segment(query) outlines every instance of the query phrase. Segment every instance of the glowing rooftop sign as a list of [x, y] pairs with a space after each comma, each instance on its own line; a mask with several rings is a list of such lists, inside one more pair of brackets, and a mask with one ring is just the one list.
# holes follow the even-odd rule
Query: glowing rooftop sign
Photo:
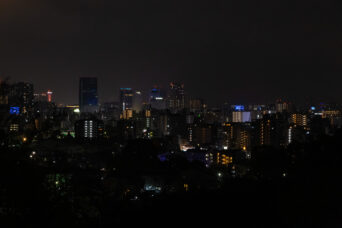
[[244, 111], [244, 109], [245, 109], [243, 105], [235, 105], [234, 108], [235, 111]]
[[20, 114], [20, 108], [18, 107], [10, 107], [10, 112], [9, 110], [10, 114], [16, 115]]

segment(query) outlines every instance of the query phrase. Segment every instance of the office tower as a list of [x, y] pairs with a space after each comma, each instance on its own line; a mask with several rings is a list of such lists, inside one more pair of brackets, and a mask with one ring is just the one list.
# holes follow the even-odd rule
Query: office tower
[[177, 112], [183, 110], [185, 107], [185, 99], [184, 84], [177, 83], [173, 82], [171, 82], [169, 86], [168, 105], [167, 105], [169, 109], [173, 112]]
[[204, 104], [203, 99], [197, 98], [191, 98], [189, 102], [189, 107], [191, 112], [197, 113], [202, 111], [203, 110], [203, 106]]
[[50, 90], [46, 91], [48, 92], [36, 93], [34, 94], [34, 98], [35, 102], [47, 102], [51, 103], [52, 101], [52, 96], [53, 92]]
[[133, 90], [130, 88], [121, 88], [120, 91], [120, 106], [122, 111], [124, 111], [128, 109], [132, 109], [133, 107]]
[[152, 109], [156, 109], [161, 110], [166, 109], [166, 102], [164, 97], [160, 88], [155, 87], [154, 89], [153, 87], [150, 93], [150, 96], [149, 101]]
[[7, 79], [3, 80], [0, 80], [0, 105], [8, 105], [8, 100], [10, 92], [10, 86], [7, 81]]
[[101, 119], [106, 122], [109, 121], [115, 120], [119, 120], [122, 113], [118, 102], [106, 102], [101, 105]]
[[163, 97], [162, 93], [160, 88], [156, 87], [155, 87], [153, 88], [152, 88], [150, 92], [150, 96], [149, 100], [151, 101], [152, 100], [158, 100], [158, 99]]
[[26, 113], [30, 111], [33, 107], [34, 101], [34, 89], [33, 84], [30, 83], [20, 82], [12, 85], [9, 97], [9, 101], [8, 102], [11, 107], [20, 107], [20, 113]]
[[134, 110], [137, 114], [138, 113], [142, 110], [143, 102], [142, 92], [140, 91], [134, 91], [133, 98], [133, 112]]
[[52, 102], [52, 96], [53, 92], [50, 90], [48, 90], [47, 93], [47, 98], [48, 102]]
[[98, 97], [97, 82], [97, 78], [93, 77], [82, 77], [81, 79], [80, 77], [79, 92], [79, 101], [80, 111], [83, 113], [93, 113], [98, 111]]

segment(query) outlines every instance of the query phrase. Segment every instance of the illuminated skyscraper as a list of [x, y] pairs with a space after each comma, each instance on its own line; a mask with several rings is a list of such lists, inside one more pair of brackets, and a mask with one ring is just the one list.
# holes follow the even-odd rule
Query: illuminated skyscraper
[[150, 101], [151, 108], [156, 109], [162, 110], [166, 108], [166, 106], [165, 99], [160, 88], [155, 87], [151, 89], [150, 96], [149, 102]]
[[50, 90], [46, 91], [48, 92], [36, 93], [34, 95], [34, 100], [37, 102], [46, 102], [44, 101], [51, 103], [52, 101], [52, 96], [53, 92]]
[[133, 104], [132, 106], [134, 111], [138, 113], [139, 112], [142, 110], [143, 102], [142, 92], [140, 91], [134, 91], [133, 100]]
[[79, 92], [79, 101], [80, 111], [83, 113], [93, 113], [98, 111], [98, 99], [97, 82], [97, 78], [93, 77], [82, 77], [81, 79], [80, 77]]
[[171, 81], [169, 89], [170, 88], [168, 99], [168, 107], [172, 112], [176, 112], [181, 110], [185, 108], [185, 99], [184, 84], [183, 84], [172, 82]]
[[276, 112], [282, 113], [283, 112], [289, 112], [289, 113], [293, 112], [295, 107], [294, 106], [292, 103], [283, 101], [280, 99], [279, 98], [276, 102]]
[[24, 113], [28, 112], [32, 107], [33, 109], [34, 97], [34, 85], [30, 83], [21, 82], [14, 84], [11, 86], [11, 90], [9, 98], [9, 104], [12, 106], [16, 106], [20, 107], [21, 111], [19, 112]]
[[159, 98], [162, 98], [163, 97], [161, 93], [161, 89], [157, 87], [153, 87], [155, 88], [152, 88], [150, 94], [150, 99], [148, 100], [152, 101], [150, 100], [155, 100]]
[[292, 114], [291, 117], [291, 124], [292, 122], [295, 126], [296, 125], [303, 127], [306, 127], [308, 124], [308, 120], [307, 115], [303, 114], [298, 114], [298, 113], [296, 114]]
[[232, 114], [232, 122], [236, 123], [241, 122], [239, 123], [246, 122], [251, 122], [251, 112], [245, 112], [237, 111], [233, 111]]
[[233, 105], [232, 107], [234, 111], [232, 113], [232, 122], [237, 123], [247, 122], [251, 122], [251, 112], [247, 111], [243, 111], [245, 110], [245, 107], [242, 105]]
[[128, 109], [132, 109], [133, 107], [133, 90], [130, 88], [121, 88], [120, 91], [120, 106], [122, 111], [124, 111]]
[[283, 101], [279, 99], [278, 101], [277, 99], [276, 106], [276, 111], [281, 113], [282, 112], [286, 111], [288, 110], [288, 106], [289, 106], [287, 102], [283, 102]]
[[53, 92], [50, 90], [48, 90], [47, 93], [47, 98], [48, 102], [52, 102], [52, 96]]

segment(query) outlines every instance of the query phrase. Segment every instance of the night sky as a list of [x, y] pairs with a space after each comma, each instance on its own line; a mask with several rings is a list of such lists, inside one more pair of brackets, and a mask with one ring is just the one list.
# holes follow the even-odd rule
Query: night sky
[[107, 0], [0, 0], [0, 78], [10, 76], [12, 81], [28, 81], [34, 83], [38, 91], [54, 90], [56, 101], [70, 104], [78, 102], [78, 77], [83, 76], [96, 76], [99, 80], [100, 101], [118, 100], [119, 87], [129, 87], [146, 90], [155, 85], [166, 87], [171, 80], [184, 82], [188, 94], [204, 98], [210, 104], [216, 105], [225, 101], [256, 103], [272, 102], [279, 97], [287, 98], [295, 102], [314, 101], [334, 101], [341, 102], [342, 68], [342, 1], [290, 0], [283, 1], [269, 0], [264, 1], [252, 0], [199, 0], [193, 1]]

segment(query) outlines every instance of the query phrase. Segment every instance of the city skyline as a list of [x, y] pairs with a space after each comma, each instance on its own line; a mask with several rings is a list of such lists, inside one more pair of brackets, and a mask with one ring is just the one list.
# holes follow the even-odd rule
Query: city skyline
[[186, 85], [187, 91], [197, 97], [205, 97], [209, 104], [217, 105], [227, 101], [238, 103], [252, 102], [257, 103], [265, 101], [270, 97], [284, 97], [297, 103], [309, 100], [332, 102], [342, 102], [339, 85], [341, 84], [341, 61], [342, 51], [340, 43], [342, 35], [338, 25], [341, 20], [338, 1], [323, 2], [321, 7], [314, 1], [291, 1], [287, 3], [267, 1], [257, 4], [251, 1], [245, 3], [226, 1], [208, 2], [210, 1], [183, 2], [181, 7], [175, 2], [133, 1], [129, 3], [115, 3], [108, 1], [48, 1], [36, 0], [30, 3], [18, 1], [2, 1], [0, 6], [0, 28], [5, 31], [0, 38], [0, 42], [7, 44], [0, 47], [0, 78], [11, 77], [13, 81], [28, 81], [33, 83], [39, 91], [52, 90], [57, 101], [72, 104], [78, 101], [78, 78], [92, 76], [99, 78], [99, 96], [102, 101], [110, 101], [116, 99], [120, 87], [131, 87], [147, 91], [154, 85], [166, 85], [171, 81], [180, 81]]
[[[185, 85], [185, 95], [186, 99], [202, 99], [205, 103], [211, 107], [216, 107], [218, 108], [227, 103], [230, 104], [243, 104], [247, 105], [260, 104], [274, 104], [277, 100], [281, 100], [299, 105], [300, 106], [307, 106], [321, 104], [340, 104], [340, 101], [336, 97], [324, 98], [324, 96], [320, 97], [311, 97], [309, 96], [299, 99], [292, 95], [288, 96], [270, 96], [270, 94], [266, 94], [264, 98], [255, 99], [255, 94], [248, 94], [251, 96], [233, 96], [229, 98], [225, 99], [219, 96], [215, 98], [216, 102], [212, 100], [207, 99], [209, 96], [198, 96], [193, 93], [189, 93], [192, 89]], [[100, 84], [105, 84], [100, 82], [98, 88], [98, 104], [101, 105], [109, 102], [113, 102], [120, 103], [120, 92], [122, 88], [128, 88], [133, 90], [131, 91], [137, 91], [141, 94], [143, 102], [150, 103], [149, 97], [151, 89], [157, 88], [161, 89], [165, 93], [164, 96], [166, 97], [170, 94], [170, 90], [169, 85], [174, 82], [181, 83], [181, 81], [177, 81], [169, 82], [164, 85], [155, 85], [148, 87], [142, 89], [141, 87], [116, 87], [110, 90], [111, 91], [110, 96], [103, 96], [109, 92], [102, 89]], [[77, 84], [77, 91], [72, 91], [75, 97], [68, 100], [71, 102], [63, 102], [57, 98], [60, 98], [60, 94], [56, 93], [55, 90], [51, 90], [51, 87], [45, 88], [41, 88], [31, 81], [14, 81], [7, 77], [8, 83], [28, 83], [34, 85], [34, 91], [36, 94], [45, 93], [53, 93], [53, 101], [58, 105], [75, 105], [79, 104], [79, 84]], [[91, 77], [78, 77], [78, 83], [81, 78], [99, 78], [89, 76]], [[5, 79], [1, 78], [0, 77], [0, 81]], [[62, 91], [66, 93], [66, 90]]]
[[0, 0], [0, 227], [119, 227], [128, 225], [205, 227], [340, 227], [342, 215], [340, 179], [342, 175], [342, 29], [342, 1], [334, 0], [243, 1], [225, 0], [121, 0]]

